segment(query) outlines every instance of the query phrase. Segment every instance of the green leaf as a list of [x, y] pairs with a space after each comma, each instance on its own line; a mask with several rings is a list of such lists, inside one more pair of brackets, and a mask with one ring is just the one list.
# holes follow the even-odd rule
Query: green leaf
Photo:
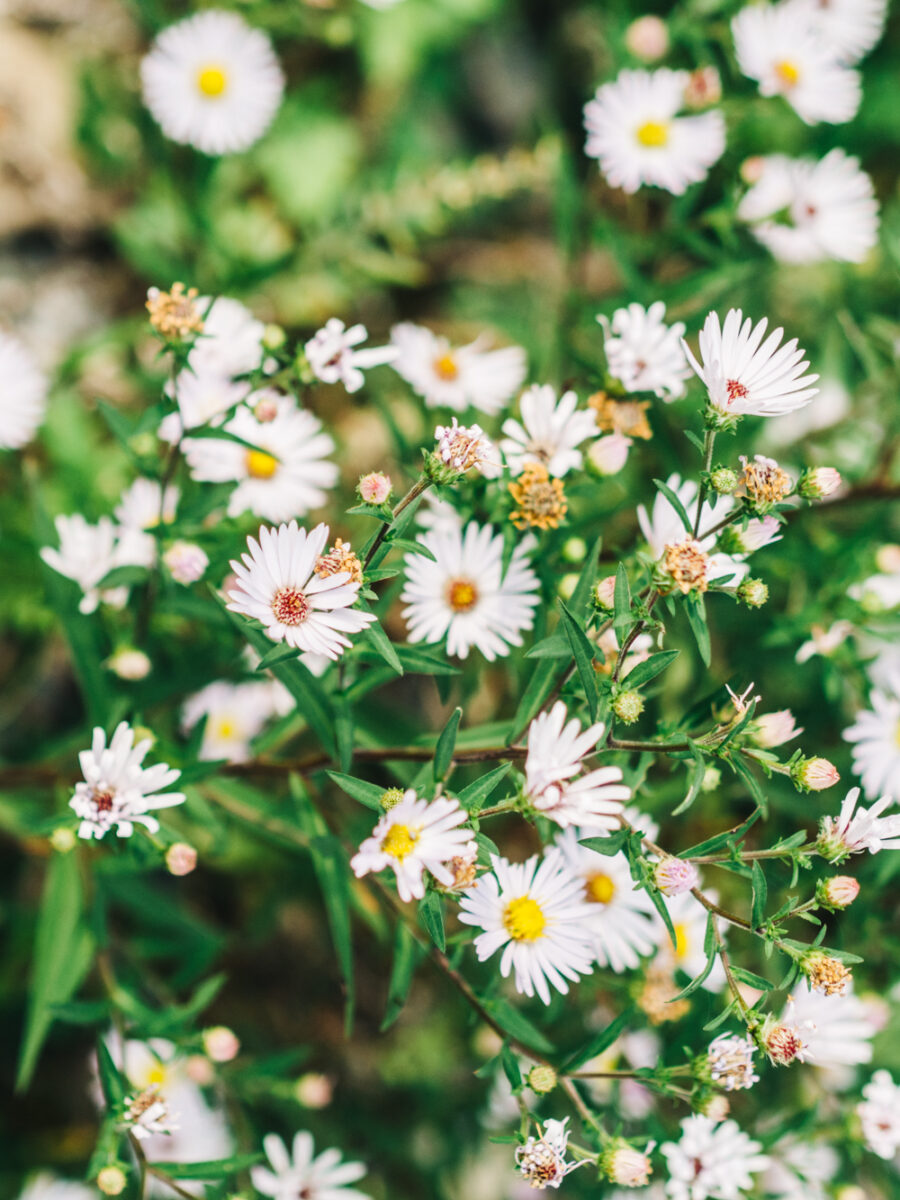
[[376, 812], [382, 813], [380, 801], [384, 793], [383, 788], [336, 771], [327, 770], [326, 774], [344, 793]]
[[436, 946], [443, 952], [446, 947], [442, 906], [439, 894], [435, 891], [429, 891], [420, 902], [418, 910], [421, 922]]
[[364, 635], [382, 659], [399, 675], [404, 675], [404, 669], [400, 657], [380, 623], [376, 621], [367, 627]]
[[150, 573], [146, 567], [131, 565], [113, 567], [100, 581], [97, 585], [98, 590], [104, 591], [122, 587], [131, 587], [146, 583]]
[[129, 1090], [129, 1082], [118, 1068], [114, 1062], [104, 1038], [100, 1037], [97, 1043], [97, 1059], [99, 1080], [105, 1101], [108, 1108], [115, 1108], [123, 1102]]
[[695, 748], [689, 738], [688, 742], [694, 759], [689, 776], [688, 790], [684, 799], [673, 811], [672, 816], [677, 815], [689, 809], [699, 794], [706, 774], [707, 765], [700, 751]]
[[404, 538], [396, 537], [398, 538], [390, 538], [388, 544], [390, 547], [400, 549], [410, 554], [419, 555], [433, 561], [437, 561], [433, 552], [421, 542]]
[[739, 966], [731, 965], [731, 971], [735, 978], [749, 986], [759, 991], [766, 992], [774, 990], [774, 985], [764, 978], [753, 972]]
[[711, 646], [709, 632], [707, 624], [705, 606], [702, 596], [695, 592], [689, 592], [685, 598], [685, 605], [689, 622], [704, 664], [709, 667], [711, 660]]
[[613, 856], [621, 851], [629, 835], [627, 830], [621, 829], [607, 836], [595, 836], [579, 839], [580, 844], [605, 856]]
[[396, 927], [392, 968], [388, 988], [388, 995], [385, 1014], [380, 1027], [381, 1032], [386, 1031], [396, 1020], [405, 1005], [407, 996], [418, 964], [426, 952], [402, 921]]
[[664, 482], [658, 479], [654, 479], [653, 481], [658, 490], [664, 495], [677, 514], [685, 529], [689, 534], [693, 534], [693, 524], [683, 504], [675, 492]]
[[245, 1170], [249, 1167], [262, 1162], [264, 1157], [262, 1153], [253, 1153], [232, 1156], [226, 1159], [203, 1162], [175, 1163], [167, 1161], [149, 1164], [172, 1178], [180, 1180], [207, 1180], [222, 1179], [236, 1174]]
[[541, 640], [525, 654], [525, 658], [556, 658], [567, 657], [571, 654], [569, 640], [562, 634], [555, 632], [554, 634]]
[[657, 653], [635, 666], [622, 681], [623, 686], [634, 688], [642, 686], [654, 678], [668, 667], [680, 653], [677, 649]]
[[476, 815], [486, 800], [512, 768], [512, 762], [506, 762], [490, 771], [489, 773], [467, 786], [457, 793], [457, 798], [461, 806], [472, 814]]
[[598, 700], [596, 676], [593, 666], [593, 648], [585, 633], [561, 599], [559, 605], [561, 610], [564, 627], [575, 662], [577, 671], [585, 694], [592, 722], [596, 721]]
[[697, 990], [711, 973], [717, 957], [717, 942], [715, 934], [715, 917], [711, 911], [708, 915], [704, 945], [704, 949], [707, 956], [707, 961], [701, 973], [688, 984], [685, 988], [668, 1002], [671, 1003], [686, 998]]
[[620, 562], [617, 568], [614, 592], [614, 616], [613, 625], [617, 632], [628, 628], [632, 622], [630, 589], [626, 567]]
[[609, 1024], [606, 1028], [595, 1035], [565, 1063], [564, 1070], [568, 1073], [576, 1070], [592, 1059], [605, 1052], [620, 1036], [627, 1027], [632, 1015], [633, 1009], [629, 1007]]
[[657, 888], [651, 886], [645, 889], [647, 895], [655, 907], [667, 930], [673, 949], [677, 949], [677, 935], [668, 908], [662, 895]]
[[687, 858], [699, 857], [714, 853], [726, 846], [734, 846], [761, 816], [761, 811], [757, 809], [736, 829], [717, 834], [703, 842], [679, 852], [678, 857]]
[[266, 653], [262, 655], [256, 668], [257, 672], [266, 670], [275, 664], [283, 662], [290, 659], [298, 659], [300, 654], [299, 650], [292, 646], [280, 644], [275, 644]]
[[458, 706], [453, 712], [441, 732], [436, 744], [433, 767], [433, 779], [437, 783], [444, 779], [451, 764], [456, 741], [457, 733], [462, 713], [462, 709]]
[[760, 927], [764, 923], [768, 891], [766, 878], [762, 866], [758, 860], [754, 860], [751, 867], [752, 893], [751, 923], [755, 929]]
[[555, 1049], [542, 1032], [538, 1029], [517, 1009], [504, 998], [496, 996], [483, 1002], [485, 1009], [507, 1034], [518, 1042], [543, 1054], [550, 1054]]
[[501, 1048], [499, 1057], [505, 1074], [514, 1093], [522, 1089], [522, 1079], [519, 1064], [515, 1054], [507, 1042], [504, 1042]]

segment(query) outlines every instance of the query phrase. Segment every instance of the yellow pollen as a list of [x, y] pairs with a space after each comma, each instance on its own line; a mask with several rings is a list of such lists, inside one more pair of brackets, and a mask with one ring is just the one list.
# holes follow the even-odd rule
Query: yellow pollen
[[158, 1088], [165, 1084], [167, 1076], [166, 1067], [161, 1063], [156, 1063], [146, 1072], [146, 1085], [145, 1090], [154, 1087]]
[[235, 736], [236, 730], [236, 723], [231, 719], [226, 717], [218, 720], [215, 727], [217, 736], [223, 740], [229, 740]]
[[667, 146], [669, 138], [669, 128], [667, 123], [652, 121], [648, 121], [639, 126], [636, 132], [637, 141], [643, 146], [655, 148]]
[[589, 901], [603, 904], [607, 904], [612, 900], [615, 893], [615, 884], [611, 877], [601, 872], [590, 876], [586, 883], [586, 894]]
[[433, 364], [434, 369], [439, 378], [445, 381], [451, 382], [457, 379], [459, 371], [456, 361], [452, 354], [448, 352], [436, 359]]
[[784, 86], [790, 88], [794, 87], [799, 81], [800, 77], [800, 73], [799, 69], [795, 63], [789, 60], [785, 60], [778, 62], [775, 66], [775, 73]]
[[418, 833], [412, 830], [407, 826], [397, 824], [392, 826], [381, 842], [381, 848], [384, 853], [401, 861], [407, 857], [414, 849], [415, 845], [419, 838]]
[[245, 459], [247, 471], [252, 478], [261, 479], [271, 479], [278, 469], [279, 463], [275, 457], [265, 452], [257, 450], [247, 450]]
[[448, 601], [451, 608], [456, 612], [466, 612], [472, 609], [478, 598], [478, 594], [474, 584], [466, 580], [455, 580], [450, 585], [448, 591]]
[[674, 925], [675, 939], [675, 954], [678, 959], [682, 959], [686, 956], [689, 946], [689, 942], [686, 925], [682, 923]]
[[898, 722], [895, 732], [895, 744], [900, 748], [900, 722]]
[[503, 916], [503, 924], [513, 940], [534, 942], [541, 937], [546, 925], [546, 919], [540, 905], [529, 896], [523, 896], [510, 901], [506, 906]]
[[210, 65], [200, 70], [197, 75], [197, 85], [200, 92], [205, 96], [212, 98], [222, 95], [226, 90], [228, 83], [227, 73], [221, 67]]

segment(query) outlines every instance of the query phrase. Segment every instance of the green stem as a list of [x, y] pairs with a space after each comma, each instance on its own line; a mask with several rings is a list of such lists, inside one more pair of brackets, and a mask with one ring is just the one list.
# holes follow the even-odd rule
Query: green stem
[[368, 567], [377, 551], [380, 547], [397, 517], [420, 495], [430, 487], [430, 482], [425, 475], [421, 475], [392, 511], [391, 520], [382, 524], [375, 539], [366, 556], [363, 566], [364, 570]]

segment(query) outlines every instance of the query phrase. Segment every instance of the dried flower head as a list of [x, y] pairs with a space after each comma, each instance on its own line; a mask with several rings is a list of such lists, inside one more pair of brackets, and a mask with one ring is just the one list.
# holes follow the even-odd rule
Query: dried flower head
[[673, 968], [665, 963], [653, 963], [647, 968], [644, 985], [636, 1001], [653, 1025], [658, 1025], [668, 1021], [678, 1021], [690, 1011], [690, 1001], [686, 999], [675, 1000], [682, 988], [675, 982]]
[[740, 458], [743, 468], [740, 482], [743, 489], [757, 511], [761, 511], [781, 501], [792, 492], [794, 485], [792, 479], [773, 459], [757, 454], [751, 461], [745, 455]]
[[527, 463], [520, 477], [508, 485], [508, 489], [517, 507], [510, 515], [510, 520], [518, 529], [537, 528], [544, 530], [558, 527], [568, 509], [562, 480], [551, 477], [545, 466], [537, 463]]
[[357, 555], [352, 550], [350, 543], [343, 541], [339, 536], [335, 541], [334, 546], [325, 554], [318, 557], [313, 572], [320, 578], [325, 578], [342, 573], [349, 573], [352, 582], [361, 584], [363, 579], [362, 565]]
[[696, 69], [691, 72], [684, 90], [684, 101], [687, 108], [696, 110], [705, 108], [716, 104], [721, 100], [722, 92], [721, 78], [716, 66], [705, 66]]
[[711, 561], [700, 543], [689, 535], [679, 542], [667, 544], [664, 551], [662, 567], [664, 571], [684, 595], [692, 591], [702, 593], [707, 590]]
[[619, 434], [627, 437], [648, 440], [652, 437], [652, 430], [647, 420], [646, 413], [650, 406], [650, 401], [624, 400], [613, 399], [601, 391], [589, 397], [587, 404], [595, 410], [598, 429], [602, 432]]
[[803, 1062], [808, 1055], [808, 1041], [806, 1037], [808, 1021], [803, 1027], [792, 1020], [780, 1021], [771, 1015], [763, 1025], [760, 1036], [762, 1046], [771, 1061], [777, 1065], [789, 1065], [795, 1060]]
[[176, 282], [168, 293], [153, 286], [148, 290], [146, 304], [151, 326], [160, 337], [169, 342], [184, 342], [203, 332], [204, 322], [196, 301], [198, 294], [196, 287], [185, 290], [184, 284]]
[[852, 975], [849, 969], [837, 959], [821, 951], [813, 951], [803, 957], [801, 967], [808, 980], [811, 989], [829, 995], [844, 995], [852, 979]]
[[516, 1164], [521, 1174], [535, 1190], [543, 1190], [549, 1187], [558, 1188], [564, 1177], [578, 1166], [578, 1162], [567, 1162], [565, 1156], [569, 1134], [566, 1128], [568, 1118], [562, 1121], [550, 1120], [544, 1122], [544, 1131], [541, 1138], [529, 1137], [524, 1145], [517, 1148], [515, 1155]]
[[125, 1098], [124, 1125], [135, 1138], [142, 1140], [159, 1133], [168, 1134], [177, 1128], [170, 1115], [166, 1103], [157, 1086], [152, 1086], [139, 1093]]
[[477, 423], [467, 427], [459, 424], [456, 417], [452, 417], [452, 425], [435, 427], [436, 450], [433, 455], [445, 469], [442, 474], [449, 472], [450, 476], [464, 473], [473, 468], [481, 470], [486, 465], [499, 467], [499, 463], [491, 464], [489, 460], [494, 446]]
[[709, 1046], [707, 1056], [707, 1065], [711, 1079], [727, 1091], [748, 1089], [759, 1080], [759, 1076], [755, 1073], [753, 1059], [756, 1047], [747, 1036], [724, 1034], [716, 1038]]
[[605, 1149], [600, 1160], [601, 1169], [610, 1181], [622, 1187], [636, 1188], [647, 1186], [653, 1170], [649, 1154], [653, 1147], [653, 1142], [643, 1151], [638, 1150], [622, 1138], [616, 1138]]

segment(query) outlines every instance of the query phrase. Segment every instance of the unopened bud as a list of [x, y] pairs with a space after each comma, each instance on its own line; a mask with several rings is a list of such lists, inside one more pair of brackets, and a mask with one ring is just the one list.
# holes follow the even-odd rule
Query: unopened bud
[[231, 1029], [225, 1026], [217, 1026], [203, 1030], [202, 1039], [205, 1052], [212, 1061], [219, 1063], [229, 1062], [236, 1057], [240, 1049], [240, 1041]]
[[262, 344], [265, 349], [272, 352], [280, 350], [284, 345], [286, 341], [286, 334], [283, 328], [276, 324], [269, 324], [265, 326], [262, 337]]
[[684, 99], [686, 107], [693, 109], [701, 109], [720, 102], [722, 94], [721, 78], [717, 69], [713, 66], [706, 66], [692, 70], [684, 91]]
[[671, 856], [666, 856], [656, 865], [654, 873], [654, 881], [661, 892], [666, 896], [674, 897], [689, 891], [698, 886], [699, 876], [696, 867], [689, 861]]
[[561, 577], [557, 586], [557, 592], [563, 600], [568, 600], [573, 595], [579, 580], [579, 576], [574, 573], [567, 573]]
[[600, 580], [595, 587], [594, 596], [597, 607], [604, 610], [613, 610], [614, 605], [616, 577], [613, 575], [609, 575]]
[[385, 790], [382, 794], [379, 801], [380, 805], [384, 812], [388, 812], [402, 801], [404, 794], [404, 790], [396, 787]]
[[128, 681], [138, 681], [144, 679], [149, 673], [152, 666], [151, 661], [145, 652], [134, 647], [120, 646], [106, 661], [106, 665], [118, 678]]
[[526, 1078], [526, 1085], [538, 1095], [549, 1094], [557, 1085], [557, 1074], [552, 1066], [544, 1064], [537, 1064], [530, 1069]]
[[206, 1087], [212, 1085], [215, 1080], [215, 1070], [209, 1058], [203, 1054], [192, 1054], [186, 1059], [185, 1070], [189, 1079], [200, 1087]]
[[701, 1101], [697, 1108], [701, 1114], [717, 1122], [725, 1120], [729, 1115], [731, 1106], [727, 1097], [720, 1093], [713, 1093]]
[[712, 489], [721, 495], [730, 495], [734, 493], [740, 482], [740, 476], [733, 469], [723, 466], [719, 466], [712, 470], [709, 476], [709, 483]]
[[625, 45], [629, 52], [642, 61], [648, 63], [657, 61], [666, 55], [669, 47], [669, 34], [665, 22], [656, 15], [646, 15], [633, 20], [625, 31]]
[[852, 979], [851, 971], [840, 961], [822, 951], [811, 951], [801, 959], [801, 968], [806, 976], [811, 990], [822, 992], [826, 995], [844, 995]]
[[639, 691], [635, 689], [629, 689], [619, 693], [615, 698], [612, 707], [617, 717], [625, 724], [632, 724], [639, 718], [644, 709], [644, 701]]
[[562, 558], [567, 562], [574, 564], [582, 562], [587, 554], [588, 547], [586, 541], [580, 537], [569, 537], [562, 546]]
[[821, 467], [808, 470], [801, 476], [798, 486], [799, 493], [806, 499], [821, 499], [834, 493], [841, 485], [842, 479], [840, 474], [835, 468], [827, 467]]
[[797, 1029], [792, 1026], [773, 1021], [764, 1032], [763, 1037], [764, 1048], [771, 1061], [777, 1065], [789, 1065], [803, 1053], [804, 1045]]
[[209, 564], [209, 558], [203, 549], [194, 543], [180, 540], [173, 543], [162, 555], [163, 562], [176, 582], [183, 585], [189, 585], [201, 579]]
[[885, 544], [880, 547], [876, 553], [875, 561], [878, 570], [887, 574], [900, 574], [900, 544]]
[[308, 1109], [320, 1109], [326, 1107], [331, 1101], [333, 1094], [333, 1083], [327, 1076], [317, 1073], [307, 1073], [300, 1077], [295, 1084], [294, 1093], [297, 1102]]
[[165, 859], [166, 865], [170, 873], [175, 876], [184, 876], [191, 873], [196, 867], [197, 861], [197, 852], [195, 848], [186, 843], [178, 842], [170, 846], [166, 852]]
[[611, 433], [595, 439], [589, 446], [585, 458], [585, 464], [589, 471], [601, 477], [617, 474], [626, 464], [632, 439], [620, 433]]
[[63, 826], [53, 831], [49, 839], [50, 843], [55, 851], [63, 854], [71, 852], [74, 848], [78, 840], [76, 834], [71, 828]]
[[802, 733], [803, 729], [797, 726], [795, 719], [790, 710], [786, 709], [775, 712], [767, 713], [755, 718], [751, 724], [750, 735], [755, 744], [763, 748], [771, 749], [786, 743]]
[[769, 596], [769, 588], [763, 580], [756, 578], [746, 578], [738, 585], [737, 596], [739, 600], [749, 607], [758, 609], [767, 603]]
[[819, 902], [822, 906], [833, 910], [843, 910], [850, 906], [858, 896], [860, 890], [860, 886], [857, 880], [849, 876], [842, 875], [820, 880], [817, 885], [816, 895]]
[[718, 767], [710, 765], [706, 767], [701, 784], [701, 790], [706, 793], [716, 790], [720, 785], [722, 776], [721, 771]]
[[259, 423], [266, 424], [274, 421], [278, 414], [279, 407], [277, 394], [268, 390], [261, 397], [254, 406], [253, 411], [254, 416]]
[[826, 789], [837, 783], [841, 777], [833, 764], [826, 759], [821, 757], [807, 758], [800, 757], [791, 769], [791, 778], [799, 791], [818, 791]]
[[117, 1196], [121, 1194], [127, 1185], [127, 1176], [121, 1168], [115, 1165], [110, 1165], [101, 1169], [96, 1178], [97, 1187], [104, 1195]]
[[756, 183], [761, 179], [765, 169], [765, 157], [759, 155], [752, 156], [744, 160], [740, 167], [740, 174], [741, 178], [746, 184], [751, 185]]
[[643, 1187], [648, 1184], [652, 1170], [651, 1162], [648, 1154], [637, 1149], [621, 1138], [616, 1138], [607, 1147], [601, 1155], [599, 1166], [610, 1181], [624, 1187]]

